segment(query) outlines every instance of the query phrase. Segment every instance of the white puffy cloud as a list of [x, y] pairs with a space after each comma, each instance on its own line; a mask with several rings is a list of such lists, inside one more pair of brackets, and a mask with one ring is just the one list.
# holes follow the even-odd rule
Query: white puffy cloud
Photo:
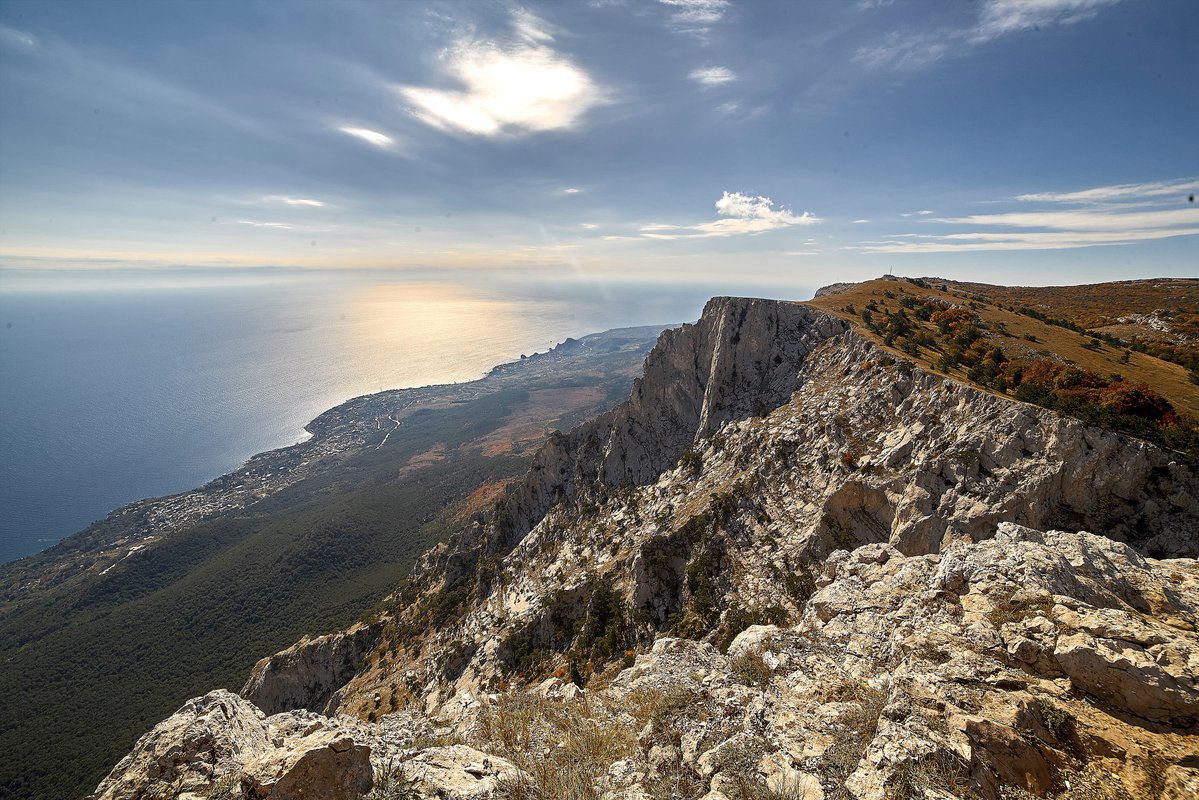
[[542, 21], [527, 11], [519, 10], [513, 13], [513, 37], [505, 42], [465, 37], [441, 53], [441, 58], [446, 75], [461, 88], [449, 89], [409, 86], [399, 87], [400, 93], [418, 119], [435, 128], [481, 136], [530, 133], [574, 128], [585, 112], [603, 102], [603, 92], [585, 71], [551, 47], [554, 38]]
[[689, 74], [690, 79], [706, 87], [712, 87], [732, 82], [737, 80], [736, 74], [724, 67], [715, 67], [697, 68]]
[[770, 198], [725, 191], [714, 206], [720, 219], [695, 225], [685, 226], [658, 224], [645, 225], [640, 228], [641, 235], [646, 238], [669, 240], [693, 238], [726, 237], [739, 234], [758, 234], [773, 230], [799, 225], [818, 224], [821, 220], [806, 211], [799, 215], [784, 207], [776, 207]]

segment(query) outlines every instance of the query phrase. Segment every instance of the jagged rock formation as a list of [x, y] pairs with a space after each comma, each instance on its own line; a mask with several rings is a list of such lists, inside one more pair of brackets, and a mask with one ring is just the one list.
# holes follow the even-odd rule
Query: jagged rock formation
[[[492, 797], [500, 784], [515, 787], [530, 777], [501, 755], [507, 730], [565, 714], [586, 720], [609, 737], [609, 762], [594, 777], [596, 797], [659, 797], [674, 791], [711, 800], [742, 798], [746, 784], [767, 786], [793, 797], [915, 797], [922, 792], [997, 797], [1001, 787], [1040, 795], [1071, 782], [1093, 787], [1092, 797], [1192, 797], [1199, 786], [1195, 725], [1199, 715], [1199, 566], [1191, 559], [1153, 561], [1124, 545], [1087, 533], [1042, 532], [1004, 522], [994, 537], [977, 543], [955, 542], [939, 554], [908, 556], [881, 542], [832, 554], [797, 625], [752, 626], [734, 638], [725, 654], [708, 642], [662, 637], [609, 682], [584, 690], [554, 678], [535, 688], [531, 705], [513, 704], [513, 695], [485, 694], [471, 700], [457, 721], [458, 736], [476, 747], [429, 745], [430, 723], [403, 713], [385, 715], [377, 724], [295, 711], [269, 717], [235, 695], [220, 690], [190, 703], [146, 736], [97, 791], [96, 799], [197, 796], [217, 785], [240, 797], [357, 797], [370, 786], [370, 773], [410, 782], [418, 797]], [[562, 751], [581, 746], [569, 729], [555, 737], [530, 736], [531, 751], [502, 753], [533, 769], [539, 761], [564, 770]]]
[[[502, 781], [512, 789], [559, 779], [536, 771], [557, 752], [537, 736], [578, 737], [583, 718], [606, 755], [566, 763], [556, 773], [576, 775], [572, 796], [748, 798], [762, 786], [797, 797], [881, 798], [972, 793], [984, 797], [1059, 790], [1068, 779], [1141, 797], [1186, 796], [1199, 785], [1198, 721], [1199, 481], [1188, 462], [1166, 449], [978, 390], [898, 361], [834, 317], [800, 304], [717, 298], [697, 323], [663, 335], [628, 403], [545, 444], [524, 481], [458, 537], [428, 553], [415, 580], [371, 631], [378, 645], [336, 637], [303, 642], [258, 665], [244, 693], [270, 712], [301, 706], [363, 718], [367, 737], [405, 725], [464, 740], [517, 763]], [[542, 685], [535, 715], [512, 707], [522, 684], [553, 673], [577, 683]], [[417, 735], [371, 751], [378, 772], [383, 752], [419, 764]], [[600, 737], [604, 730], [639, 731], [634, 737]], [[525, 720], [516, 739], [504, 715]], [[559, 720], [540, 734], [534, 719]], [[1137, 553], [1185, 558], [1156, 562]], [[345, 664], [362, 661], [348, 681]]]
[[378, 645], [383, 625], [370, 625], [357, 625], [345, 631], [314, 638], [306, 637], [287, 649], [256, 664], [240, 694], [269, 715], [300, 708], [323, 711], [332, 694], [356, 674], [365, 656]]
[[222, 689], [191, 701], [143, 737], [93, 794], [94, 800], [142, 800], [239, 797], [248, 800], [299, 800], [306, 797], [327, 800], [356, 800], [383, 781], [417, 790], [424, 788], [447, 800], [464, 800], [491, 795], [500, 779], [518, 774], [510, 763], [463, 746], [412, 748], [418, 728], [397, 717], [387, 725], [368, 725], [347, 717], [331, 718], [307, 711], [295, 711], [269, 716], [243, 699]]

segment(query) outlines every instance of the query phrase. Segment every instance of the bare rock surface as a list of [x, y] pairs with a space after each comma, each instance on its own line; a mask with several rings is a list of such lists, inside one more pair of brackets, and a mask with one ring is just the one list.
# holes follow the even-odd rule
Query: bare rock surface
[[333, 693], [357, 673], [363, 659], [379, 642], [381, 626], [357, 625], [345, 631], [314, 638], [305, 638], [278, 654], [262, 659], [256, 664], [240, 694], [268, 714], [297, 709], [323, 710]]
[[[363, 797], [375, 776], [392, 775], [417, 797], [493, 798], [526, 780], [537, 763], [557, 764], [606, 737], [609, 762], [592, 768], [588, 796], [612, 798], [683, 796], [738, 799], [744, 787], [763, 787], [795, 797], [891, 798], [915, 787], [944, 795], [992, 798], [1055, 792], [1090, 771], [1103, 770], [1117, 797], [1184, 797], [1199, 777], [1196, 609], [1199, 605], [1199, 564], [1190, 559], [1146, 560], [1129, 547], [1089, 533], [1044, 532], [1005, 522], [988, 540], [952, 542], [942, 553], [908, 556], [884, 542], [831, 554], [800, 617], [789, 625], [752, 625], [734, 637], [724, 651], [707, 641], [664, 636], [634, 655], [629, 666], [584, 690], [559, 678], [441, 704], [457, 718], [427, 717], [418, 710], [385, 715], [375, 724], [296, 711], [271, 716], [223, 690], [192, 701], [146, 736], [97, 791], [96, 799], [188, 796], [229, 785], [232, 797], [305, 797], [317, 785], [326, 797]], [[418, 746], [440, 727], [463, 745]], [[571, 719], [541, 739], [529, 730]], [[512, 730], [523, 731], [520, 747], [513, 748]]]

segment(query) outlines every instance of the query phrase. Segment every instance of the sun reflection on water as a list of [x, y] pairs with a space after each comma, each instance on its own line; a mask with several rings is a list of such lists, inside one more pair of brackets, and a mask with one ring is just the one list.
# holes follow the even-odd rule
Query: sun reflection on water
[[400, 373], [391, 385], [399, 386], [468, 380], [478, 377], [496, 363], [495, 353], [521, 347], [532, 349], [549, 344], [534, 315], [529, 315], [527, 305], [516, 301], [489, 297], [462, 285], [431, 282], [403, 282], [372, 285], [351, 293], [345, 308], [343, 334], [351, 339], [353, 347], [346, 349], [372, 361], [402, 358], [403, 364], [388, 363], [388, 371]]

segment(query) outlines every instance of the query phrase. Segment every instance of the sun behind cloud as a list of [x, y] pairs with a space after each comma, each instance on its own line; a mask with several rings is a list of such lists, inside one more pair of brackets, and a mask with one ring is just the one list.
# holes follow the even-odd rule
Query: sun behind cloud
[[583, 69], [550, 46], [554, 39], [544, 22], [527, 11], [515, 11], [512, 20], [514, 37], [505, 43], [465, 37], [441, 53], [444, 70], [449, 79], [463, 88], [456, 89], [403, 86], [398, 90], [418, 120], [439, 129], [481, 136], [530, 133], [574, 128], [585, 113], [603, 101], [603, 92]]

